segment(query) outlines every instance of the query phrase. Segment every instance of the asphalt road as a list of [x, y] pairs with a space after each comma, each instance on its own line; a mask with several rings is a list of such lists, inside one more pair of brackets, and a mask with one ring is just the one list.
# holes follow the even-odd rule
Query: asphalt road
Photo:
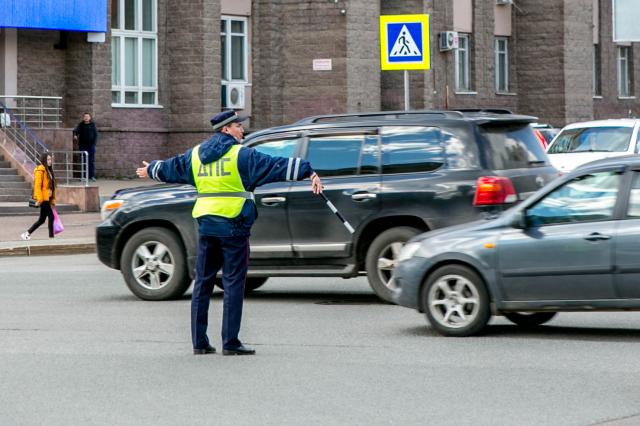
[[[93, 255], [0, 258], [0, 425], [134, 424], [139, 425], [214, 424], [291, 424], [328, 425], [339, 424], [538, 425], [542, 424], [587, 425], [605, 423], [630, 425], [640, 423], [640, 313], [596, 313], [562, 314], [548, 324], [533, 331], [522, 330], [501, 318], [494, 319], [485, 336], [459, 339], [439, 337], [427, 327], [424, 317], [411, 310], [378, 302], [363, 279], [272, 279], [246, 303], [241, 339], [258, 350], [256, 357], [192, 356], [189, 332], [189, 298], [168, 302], [142, 302], [129, 293], [119, 273], [102, 266]], [[221, 292], [214, 293], [209, 337], [219, 349]]]

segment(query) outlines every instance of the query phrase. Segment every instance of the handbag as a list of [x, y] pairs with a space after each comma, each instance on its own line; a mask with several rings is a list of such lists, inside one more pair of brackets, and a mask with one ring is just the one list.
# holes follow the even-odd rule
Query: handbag
[[28, 201], [28, 206], [34, 208], [38, 208], [39, 206], [37, 204], [37, 200], [33, 199], [35, 198], [30, 198]]
[[53, 215], [54, 215], [53, 230], [54, 235], [56, 235], [64, 231], [64, 227], [55, 208], [56, 207], [52, 207]]

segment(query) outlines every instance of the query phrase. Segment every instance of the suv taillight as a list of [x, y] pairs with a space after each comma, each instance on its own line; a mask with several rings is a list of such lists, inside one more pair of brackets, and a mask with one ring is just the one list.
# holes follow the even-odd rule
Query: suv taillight
[[510, 179], [505, 177], [491, 176], [479, 177], [477, 181], [477, 186], [473, 202], [474, 206], [491, 205], [495, 205], [509, 203], [513, 203], [517, 201], [517, 195]]

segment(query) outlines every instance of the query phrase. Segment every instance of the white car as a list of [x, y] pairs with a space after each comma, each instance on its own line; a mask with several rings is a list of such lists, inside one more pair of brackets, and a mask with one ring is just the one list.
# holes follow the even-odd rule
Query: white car
[[576, 123], [565, 126], [548, 146], [547, 153], [552, 165], [563, 173], [571, 171], [581, 165], [599, 159], [638, 153], [638, 136], [640, 125], [640, 119], [611, 119]]

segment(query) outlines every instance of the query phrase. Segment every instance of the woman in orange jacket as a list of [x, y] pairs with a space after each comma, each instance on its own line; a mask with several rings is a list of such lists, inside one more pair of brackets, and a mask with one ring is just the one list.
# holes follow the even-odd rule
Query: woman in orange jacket
[[56, 181], [52, 165], [52, 155], [46, 152], [41, 155], [40, 164], [36, 168], [34, 172], [34, 176], [33, 197], [36, 201], [36, 205], [40, 206], [40, 214], [38, 220], [25, 232], [21, 234], [21, 240], [29, 240], [32, 233], [48, 219], [49, 238], [54, 238], [53, 225], [54, 219], [53, 208], [55, 204]]

